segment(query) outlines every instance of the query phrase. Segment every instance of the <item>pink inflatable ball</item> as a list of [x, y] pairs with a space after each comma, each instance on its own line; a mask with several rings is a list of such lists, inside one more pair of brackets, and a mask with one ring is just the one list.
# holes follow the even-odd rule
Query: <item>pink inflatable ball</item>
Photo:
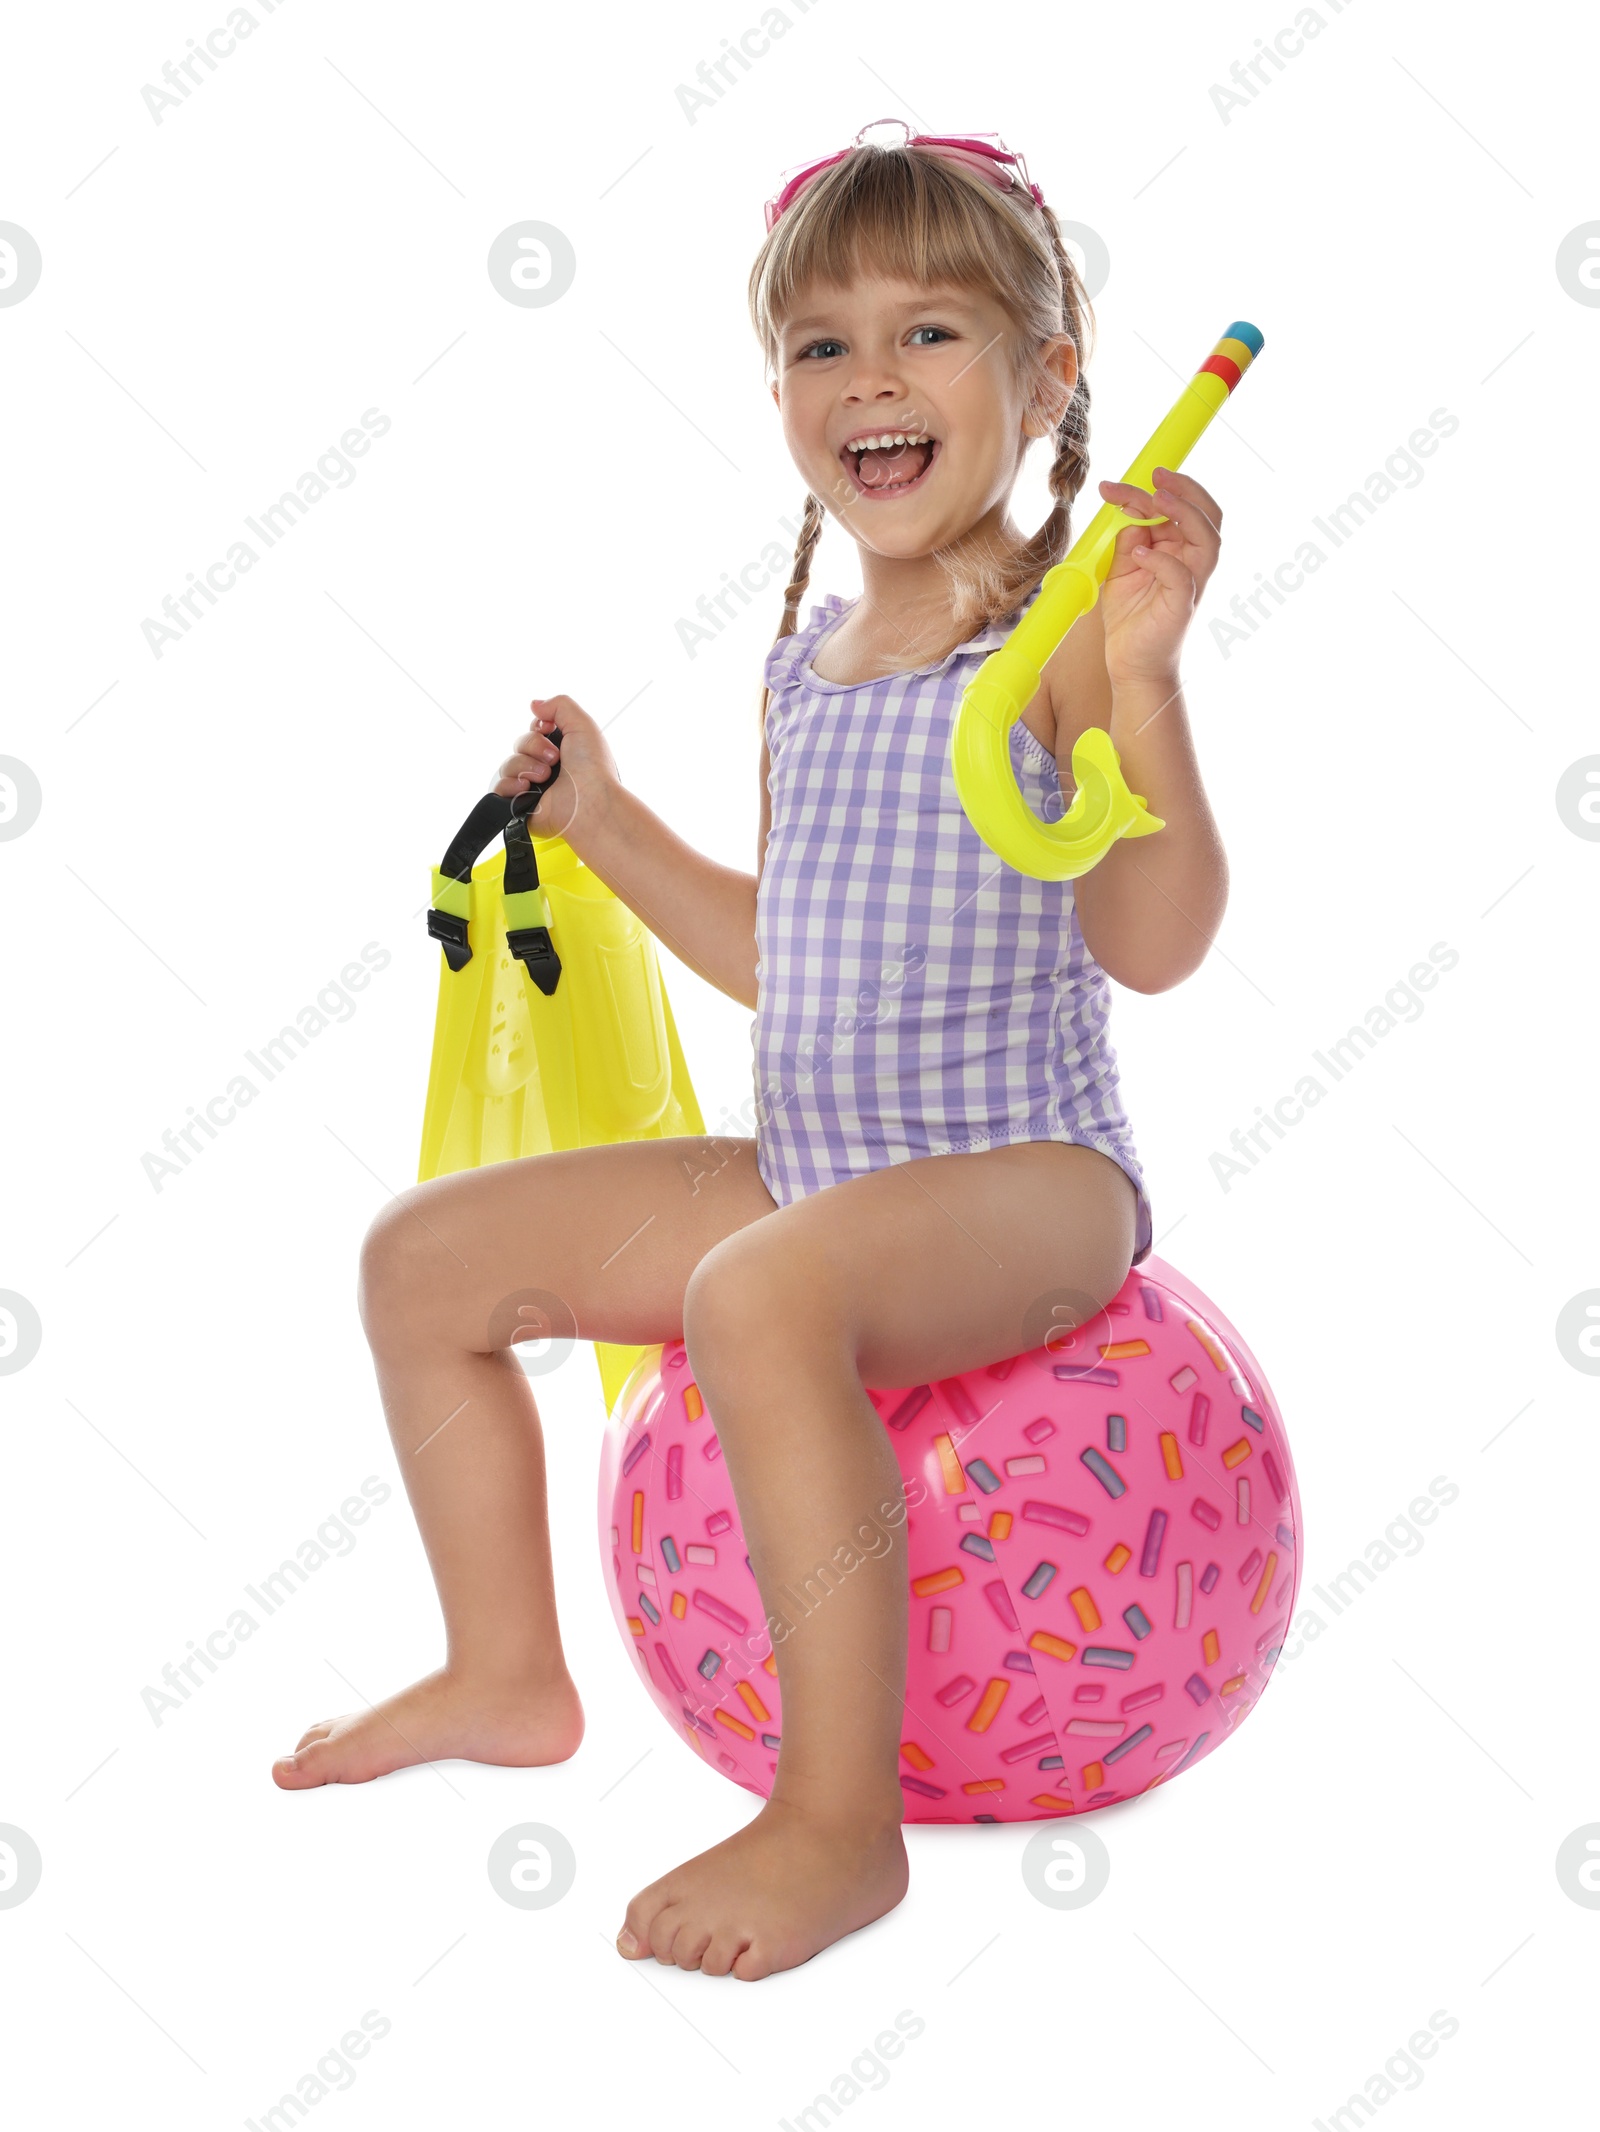
[[1256, 1704], [1281, 1646], [1298, 1587], [1301, 1525], [1294, 1470], [1277, 1405], [1258, 1363], [1228, 1320], [1183, 1275], [1151, 1256], [1099, 1316], [1039, 1349], [945, 1381], [869, 1391], [896, 1448], [905, 1496], [794, 1589], [775, 1595], [771, 1625], [748, 1562], [728, 1470], [681, 1340], [647, 1351], [621, 1392], [604, 1439], [599, 1520], [613, 1611], [656, 1706], [712, 1767], [762, 1797], [770, 1791], [783, 1729], [772, 1637], [800, 1626], [864, 1557], [904, 1545], [910, 1592], [910, 1638], [901, 1777], [907, 1822], [1025, 1821], [1104, 1807], [1174, 1778], [1217, 1749]]

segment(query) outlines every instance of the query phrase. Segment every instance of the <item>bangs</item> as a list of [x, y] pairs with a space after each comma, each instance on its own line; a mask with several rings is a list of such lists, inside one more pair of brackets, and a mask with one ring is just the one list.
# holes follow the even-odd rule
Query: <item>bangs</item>
[[936, 158], [901, 149], [861, 148], [814, 180], [782, 216], [753, 268], [749, 293], [753, 325], [770, 361], [774, 361], [782, 328], [804, 290], [815, 282], [843, 287], [871, 274], [923, 285], [946, 284], [981, 292], [994, 300], [1021, 329], [1027, 323], [1018, 313], [1018, 291], [1043, 270], [1054, 277], [1053, 255], [1004, 195]]

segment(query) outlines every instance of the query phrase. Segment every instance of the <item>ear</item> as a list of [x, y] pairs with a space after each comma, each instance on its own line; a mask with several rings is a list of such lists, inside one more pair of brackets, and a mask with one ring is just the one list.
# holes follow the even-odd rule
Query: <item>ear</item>
[[1054, 431], [1071, 400], [1079, 375], [1077, 352], [1069, 336], [1063, 334], [1055, 337], [1040, 350], [1040, 361], [1045, 374], [1036, 388], [1024, 426], [1024, 434], [1030, 438], [1042, 437]]

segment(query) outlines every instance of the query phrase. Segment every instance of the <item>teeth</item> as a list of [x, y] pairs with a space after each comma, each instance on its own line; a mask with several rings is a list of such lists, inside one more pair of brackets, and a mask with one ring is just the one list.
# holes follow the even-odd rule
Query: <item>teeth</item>
[[912, 433], [896, 431], [853, 439], [845, 449], [858, 454], [868, 449], [927, 443], [934, 441], [924, 433]]

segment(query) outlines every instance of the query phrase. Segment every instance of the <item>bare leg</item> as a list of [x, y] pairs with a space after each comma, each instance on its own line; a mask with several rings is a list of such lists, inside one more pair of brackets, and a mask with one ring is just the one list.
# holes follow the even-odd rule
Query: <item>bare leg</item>
[[[1058, 1143], [1023, 1143], [974, 1154], [921, 1158], [816, 1193], [714, 1249], [696, 1271], [685, 1300], [686, 1343], [728, 1464], [766, 1613], [793, 1625], [775, 1644], [783, 1709], [782, 1746], [771, 1800], [744, 1830], [646, 1888], [630, 1903], [618, 1951], [748, 1981], [797, 1964], [896, 1905], [907, 1881], [898, 1775], [907, 1639], [903, 1494], [898, 1464], [864, 1384], [891, 1388], [956, 1374], [1028, 1348], [1030, 1309], [1052, 1290], [1071, 1289], [1102, 1304], [1118, 1292], [1131, 1261], [1136, 1200], [1131, 1182], [1106, 1156]], [[844, 1548], [858, 1561], [805, 1615], [787, 1598]]]
[[532, 1385], [511, 1351], [519, 1290], [554, 1298], [553, 1324], [524, 1316], [521, 1329], [636, 1345], [680, 1336], [687, 1280], [706, 1251], [775, 1208], [754, 1164], [754, 1142], [693, 1136], [556, 1153], [443, 1177], [398, 1195], [369, 1230], [361, 1261], [360, 1305], [394, 1448], [439, 1592], [447, 1634], [444, 1666], [376, 1707], [314, 1724], [272, 1770], [283, 1789], [362, 1781], [416, 1762], [450, 1756], [521, 1766], [566, 1759], [582, 1739], [583, 1713], [562, 1652], [551, 1567], [543, 1439]]

